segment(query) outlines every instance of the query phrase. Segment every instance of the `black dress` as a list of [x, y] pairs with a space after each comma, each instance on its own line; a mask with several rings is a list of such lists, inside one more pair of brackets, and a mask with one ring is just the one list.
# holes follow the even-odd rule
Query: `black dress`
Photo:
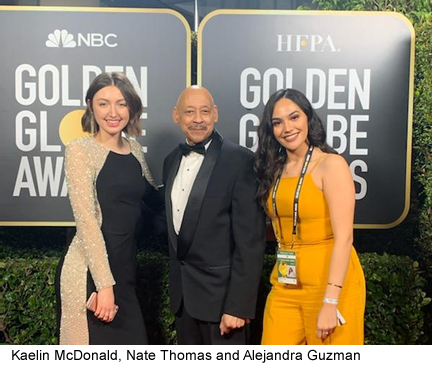
[[[83, 137], [68, 144], [65, 153], [65, 174], [68, 185], [70, 199], [77, 229], [75, 236], [60, 261], [56, 276], [57, 316], [60, 344], [76, 345], [91, 344], [148, 344], [144, 320], [136, 293], [137, 277], [136, 239], [138, 228], [142, 226], [141, 213], [142, 201], [145, 205], [157, 200], [158, 194], [142, 154], [141, 144], [130, 139], [131, 153], [127, 155], [118, 154], [107, 150], [90, 137]], [[113, 285], [115, 302], [120, 308], [112, 322], [106, 323], [96, 318], [92, 312], [86, 311], [85, 306], [86, 300], [95, 289], [95, 282], [100, 289]]]
[[[96, 187], [98, 199], [102, 214], [102, 232], [105, 242], [111, 271], [116, 283], [114, 287], [115, 302], [119, 309], [112, 323], [106, 323], [96, 318], [92, 312], [87, 311], [87, 316], [89, 332], [89, 343], [95, 345], [121, 345], [148, 344], [146, 330], [142, 313], [136, 292], [136, 277], [138, 264], [136, 257], [136, 238], [141, 211], [141, 200], [152, 194], [153, 188], [142, 175], [141, 165], [132, 153], [125, 155], [115, 153], [110, 151], [96, 181]], [[87, 298], [96, 289], [89, 270], [87, 280]], [[60, 275], [64, 257], [59, 263], [58, 274]], [[61, 294], [58, 288], [57, 294]]]
[[[137, 261], [136, 256], [136, 235], [141, 212], [140, 202], [147, 192], [149, 193], [152, 187], [142, 175], [141, 167], [137, 159], [131, 153], [126, 155], [110, 152], [107, 157], [106, 161], [97, 178], [96, 185], [97, 194], [102, 214], [102, 232], [105, 242], [111, 271], [116, 282], [114, 288], [115, 302], [119, 309], [112, 323], [106, 323], [96, 318], [92, 312], [88, 311], [87, 315], [89, 330], [89, 344], [102, 345], [116, 344], [121, 345], [148, 344], [147, 336], [143, 317], [136, 292]], [[88, 297], [95, 289], [95, 285], [88, 271], [87, 292]]]

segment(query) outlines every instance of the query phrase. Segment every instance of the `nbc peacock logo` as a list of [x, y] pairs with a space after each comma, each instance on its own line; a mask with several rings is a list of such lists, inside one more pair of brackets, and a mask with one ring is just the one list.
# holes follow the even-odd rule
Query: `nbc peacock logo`
[[67, 48], [75, 48], [77, 44], [74, 40], [74, 36], [64, 29], [60, 30], [56, 29], [53, 33], [49, 33], [47, 41], [45, 43], [46, 46], [52, 48], [60, 48], [58, 47]]
[[111, 33], [106, 34], [98, 33], [76, 33], [75, 36], [64, 29], [61, 30], [57, 29], [55, 31], [49, 34], [47, 39], [45, 43], [46, 47], [53, 48], [69, 48], [82, 47], [99, 48], [103, 47], [114, 48], [118, 46], [117, 39], [118, 35]]

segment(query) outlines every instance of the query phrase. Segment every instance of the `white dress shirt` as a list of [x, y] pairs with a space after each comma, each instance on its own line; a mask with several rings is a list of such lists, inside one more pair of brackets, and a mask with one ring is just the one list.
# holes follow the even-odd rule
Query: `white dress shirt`
[[[191, 191], [197, 175], [204, 160], [204, 155], [195, 152], [191, 152], [187, 156], [183, 156], [176, 176], [173, 185], [171, 196], [173, 223], [176, 234], [179, 234], [184, 214]], [[211, 141], [205, 145], [206, 151], [210, 145]]]

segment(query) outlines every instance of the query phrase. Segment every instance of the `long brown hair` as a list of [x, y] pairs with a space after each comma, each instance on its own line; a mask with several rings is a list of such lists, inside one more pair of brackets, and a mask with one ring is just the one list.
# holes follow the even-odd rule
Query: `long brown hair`
[[321, 120], [316, 113], [311, 104], [304, 94], [294, 89], [283, 89], [274, 93], [269, 99], [265, 107], [260, 124], [258, 128], [258, 148], [255, 157], [254, 167], [258, 180], [257, 199], [267, 213], [267, 202], [268, 196], [272, 187], [287, 161], [287, 155], [286, 151], [275, 138], [273, 132], [272, 118], [275, 105], [281, 98], [286, 98], [294, 102], [306, 115], [308, 119], [308, 142], [326, 153], [335, 153], [337, 152], [326, 143], [326, 135], [323, 124]]

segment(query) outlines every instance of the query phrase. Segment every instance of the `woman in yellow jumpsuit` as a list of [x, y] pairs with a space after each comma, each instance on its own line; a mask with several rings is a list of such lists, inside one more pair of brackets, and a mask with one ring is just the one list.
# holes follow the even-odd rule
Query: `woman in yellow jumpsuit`
[[265, 307], [262, 344], [364, 344], [365, 279], [356, 252], [352, 245], [355, 196], [354, 184], [347, 163], [325, 141], [326, 137], [323, 125], [307, 98], [301, 92], [291, 89], [277, 91], [271, 96], [267, 104], [258, 130], [259, 142], [255, 167], [259, 178], [258, 198], [272, 220], [273, 227], [278, 243], [278, 256], [270, 278], [272, 288]]

